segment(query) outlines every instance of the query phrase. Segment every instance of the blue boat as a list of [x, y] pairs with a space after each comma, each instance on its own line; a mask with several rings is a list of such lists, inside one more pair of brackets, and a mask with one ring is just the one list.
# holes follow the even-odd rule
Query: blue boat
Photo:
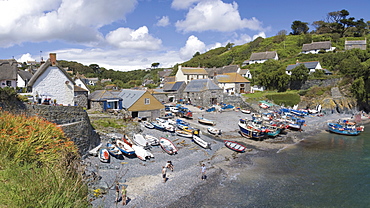
[[248, 121], [244, 119], [240, 119], [238, 123], [238, 127], [239, 125], [241, 135], [248, 138], [261, 140], [262, 139], [266, 137], [265, 131], [259, 130], [261, 129], [254, 128], [248, 125], [247, 123]]
[[166, 131], [166, 129], [164, 125], [158, 122], [151, 122], [151, 123], [154, 127], [154, 128], [162, 131]]
[[354, 122], [348, 122], [344, 123], [328, 123], [328, 128], [329, 132], [330, 132], [343, 135], [347, 135], [356, 136], [360, 134], [363, 131], [364, 127], [362, 126], [357, 127]]

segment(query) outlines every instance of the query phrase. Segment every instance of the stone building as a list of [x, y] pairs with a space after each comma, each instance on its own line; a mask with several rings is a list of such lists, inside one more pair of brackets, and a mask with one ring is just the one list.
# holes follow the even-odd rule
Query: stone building
[[216, 84], [215, 84], [213, 80], [207, 79], [197, 79], [189, 82], [185, 88], [183, 94], [184, 101], [198, 106], [210, 106], [218, 103], [223, 102], [223, 95], [224, 97], [223, 90]]

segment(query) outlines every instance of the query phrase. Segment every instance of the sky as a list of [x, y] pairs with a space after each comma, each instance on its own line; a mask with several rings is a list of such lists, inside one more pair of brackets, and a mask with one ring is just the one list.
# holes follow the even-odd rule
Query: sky
[[258, 37], [264, 38], [274, 36], [281, 30], [291, 31], [291, 23], [296, 20], [307, 22], [310, 29], [315, 29], [310, 25], [315, 21], [324, 20], [329, 12], [345, 9], [357, 20], [362, 18], [366, 21], [370, 21], [370, 0], [312, 0], [308, 1], [298, 0], [201, 0], [0, 0], [0, 59], [8, 59], [13, 58], [21, 62], [46, 60], [50, 53], [57, 53], [57, 60], [75, 61], [85, 65], [96, 64], [107, 69], [123, 71], [150, 68], [153, 63], [160, 63], [159, 67], [167, 68], [191, 59], [196, 52], [203, 53], [211, 49], [224, 46], [228, 43], [239, 45], [247, 43]]

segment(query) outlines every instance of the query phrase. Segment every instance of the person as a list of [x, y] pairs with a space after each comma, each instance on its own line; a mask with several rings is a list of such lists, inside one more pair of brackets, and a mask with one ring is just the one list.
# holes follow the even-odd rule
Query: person
[[126, 205], [126, 202], [127, 198], [126, 197], [127, 191], [125, 187], [126, 186], [122, 186], [122, 205]]
[[163, 183], [167, 182], [166, 181], [166, 167], [164, 166], [162, 167], [162, 171]]
[[119, 199], [119, 183], [116, 183], [115, 189], [116, 191], [116, 197], [115, 202], [117, 203]]
[[205, 164], [202, 164], [201, 169], [201, 179], [204, 180], [206, 179], [206, 174], [205, 176], [206, 172], [206, 169]]
[[172, 161], [167, 161], [166, 165], [164, 166], [169, 169], [173, 172], [174, 168], [173, 163], [172, 165]]

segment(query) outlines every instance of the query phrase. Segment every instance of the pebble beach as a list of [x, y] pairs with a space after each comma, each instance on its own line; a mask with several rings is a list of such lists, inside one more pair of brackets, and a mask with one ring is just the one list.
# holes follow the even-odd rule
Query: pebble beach
[[[343, 114], [327, 114], [319, 117], [314, 115], [305, 117], [306, 122], [301, 131], [290, 131], [280, 136], [262, 141], [257, 141], [245, 138], [239, 134], [238, 121], [242, 118], [250, 119], [251, 114], [244, 114], [236, 110], [232, 110], [221, 112], [206, 112], [197, 108], [193, 108], [193, 120], [185, 120], [194, 127], [199, 128], [201, 132], [200, 137], [211, 144], [211, 149], [204, 149], [195, 143], [189, 138], [181, 137], [170, 133], [142, 127], [142, 134], [149, 134], [158, 137], [167, 137], [179, 148], [178, 153], [174, 155], [167, 154], [158, 146], [154, 146], [149, 150], [155, 157], [144, 162], [135, 157], [125, 157], [121, 159], [111, 158], [110, 163], [101, 163], [97, 157], [90, 156], [84, 159], [83, 163], [87, 165], [87, 174], [93, 173], [98, 180], [91, 182], [91, 190], [99, 186], [108, 188], [107, 193], [92, 198], [92, 207], [123, 207], [122, 201], [115, 203], [115, 192], [114, 185], [117, 181], [121, 186], [126, 186], [128, 199], [126, 207], [187, 207], [186, 201], [193, 195], [209, 187], [218, 180], [221, 172], [224, 180], [234, 180], [240, 170], [246, 171], [253, 167], [253, 163], [249, 164], [242, 164], [242, 167], [236, 168], [233, 164], [240, 157], [246, 157], [263, 153], [269, 151], [279, 152], [291, 147], [300, 142], [304, 142], [305, 138], [312, 136], [319, 132], [325, 131], [327, 122], [351, 117], [353, 115]], [[208, 126], [197, 123], [197, 117], [203, 117], [217, 122], [215, 127], [222, 130], [223, 134], [219, 136], [213, 136], [207, 132]], [[246, 146], [248, 150], [244, 153], [237, 153], [224, 146], [223, 140], [229, 140], [236, 141]], [[167, 161], [173, 161], [174, 171], [167, 170], [167, 182], [163, 182], [161, 171]], [[207, 180], [201, 180], [201, 167], [204, 163], [207, 169]], [[363, 122], [368, 122], [368, 117], [363, 117]]]

